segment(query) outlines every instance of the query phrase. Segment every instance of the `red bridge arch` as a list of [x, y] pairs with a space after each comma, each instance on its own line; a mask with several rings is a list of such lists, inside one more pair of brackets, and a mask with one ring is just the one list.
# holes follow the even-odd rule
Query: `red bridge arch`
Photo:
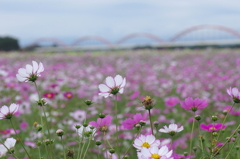
[[168, 41], [173, 42], [175, 41], [181, 37], [191, 32], [204, 29], [211, 29], [223, 31], [231, 34], [239, 38], [240, 40], [240, 33], [238, 33], [238, 32], [234, 30], [223, 26], [217, 25], [197, 25], [199, 26], [194, 26], [190, 28], [184, 30], [175, 35], [175, 36]]

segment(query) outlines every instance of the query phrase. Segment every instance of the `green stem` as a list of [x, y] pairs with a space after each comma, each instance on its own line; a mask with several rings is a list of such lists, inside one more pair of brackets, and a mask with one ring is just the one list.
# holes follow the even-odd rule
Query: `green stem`
[[229, 114], [232, 109], [235, 105], [235, 101], [230, 109], [227, 113], [223, 121], [222, 126], [220, 130], [220, 132], [217, 138], [217, 142], [218, 141], [220, 136], [222, 133], [221, 131], [224, 125]]
[[[231, 148], [229, 152], [228, 150], [228, 153], [226, 157], [224, 158], [227, 159], [229, 155], [233, 148], [234, 148], [235, 144], [234, 143], [232, 147]], [[239, 136], [238, 136], [236, 141], [234, 142], [237, 143], [239, 139]]]
[[224, 144], [215, 154], [211, 155], [210, 159], [213, 157], [215, 156], [213, 155], [219, 154], [217, 153], [221, 151], [221, 150], [231, 139], [238, 130], [240, 127], [240, 123], [234, 132]]
[[38, 145], [38, 147], [39, 159], [41, 159], [41, 155], [40, 148]]
[[[204, 155], [204, 152], [202, 139], [200, 139], [201, 145], [202, 154]], [[199, 134], [200, 135], [201, 135], [200, 132], [200, 122], [198, 121]]]
[[[116, 118], [115, 116], [116, 120], [116, 130], [117, 138], [116, 143], [117, 147], [119, 147], [118, 142], [119, 144], [119, 140], [118, 133], [119, 135], [118, 126], [118, 121], [119, 123], [118, 116], [118, 107], [117, 98], [117, 94], [116, 97], [115, 104], [116, 114]], [[120, 157], [120, 153], [117, 153], [118, 157], [119, 159]]]
[[149, 111], [149, 115], [150, 123], [151, 127], [152, 135], [154, 135], [153, 130], [153, 123], [152, 122], [150, 109], [147, 111]]
[[[193, 133], [195, 120], [193, 117], [193, 122], [192, 127], [190, 141], [190, 151], [189, 153], [191, 156], [192, 152], [192, 145], [193, 137]], [[194, 111], [194, 115], [195, 117], [195, 113]]]
[[[81, 159], [80, 156], [81, 156], [80, 153], [80, 151], [82, 155], [81, 149], [81, 145], [84, 146], [84, 145], [82, 145], [84, 138], [83, 140], [84, 136], [85, 130], [85, 128], [84, 126], [82, 133], [81, 140], [80, 138], [81, 141], [79, 143], [79, 149], [77, 157], [77, 159], [80, 158]], [[77, 129], [77, 131], [78, 131], [78, 130]]]
[[90, 137], [89, 140], [86, 150], [83, 156], [83, 159], [85, 158], [87, 152], [92, 139], [92, 137]]
[[[45, 113], [43, 101], [41, 100], [40, 96], [36, 82], [34, 82], [35, 87], [38, 94], [38, 97], [41, 102], [42, 111], [43, 111], [46, 122], [46, 125], [48, 133], [48, 138], [50, 139], [51, 138], [50, 135], [48, 124], [46, 113]], [[51, 157], [52, 158], [53, 158], [52, 155], [53, 154], [52, 149], [52, 145], [50, 145]], [[41, 124], [43, 128], [43, 123], [42, 114], [40, 115], [41, 119]]]
[[61, 142], [63, 147], [64, 159], [66, 159], [65, 148], [63, 143], [62, 136], [61, 137]]
[[131, 144], [127, 150], [124, 154], [123, 157], [126, 155], [132, 146], [136, 138], [140, 135], [141, 129], [140, 129], [138, 133], [132, 141]]
[[24, 150], [29, 158], [30, 159], [31, 159], [31, 158], [24, 146], [21, 140], [16, 131], [14, 127], [11, 119], [10, 118], [10, 122], [13, 128], [16, 135], [17, 135], [17, 139], [18, 137], [20, 141], [19, 141]]
[[82, 147], [81, 152], [79, 158], [79, 159], [83, 159], [81, 158], [83, 151], [84, 147], [86, 142], [84, 142]]

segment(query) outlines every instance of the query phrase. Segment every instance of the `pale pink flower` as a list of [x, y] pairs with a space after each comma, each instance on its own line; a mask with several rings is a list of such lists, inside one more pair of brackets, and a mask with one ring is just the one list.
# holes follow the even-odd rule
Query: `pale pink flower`
[[240, 93], [238, 89], [239, 88], [234, 87], [234, 88], [229, 87], [231, 88], [227, 89], [227, 91], [228, 95], [232, 97], [234, 102], [236, 103], [240, 103]]
[[155, 147], [152, 147], [148, 149], [146, 147], [142, 148], [141, 152], [138, 152], [138, 158], [141, 159], [161, 159], [159, 158], [164, 159], [172, 159], [174, 158], [170, 156], [172, 156], [172, 149], [170, 152], [167, 146], [164, 146], [159, 149], [157, 146], [153, 146]]
[[29, 82], [27, 81], [35, 82], [40, 75], [41, 77], [40, 73], [44, 71], [44, 68], [42, 63], [40, 61], [39, 65], [36, 61], [32, 61], [32, 65], [27, 64], [26, 67], [27, 68], [21, 68], [18, 70], [18, 74], [16, 74], [16, 76], [18, 80], [18, 81], [23, 82]]
[[8, 151], [10, 149], [14, 148], [14, 147], [16, 143], [16, 139], [12, 138], [7, 138], [5, 142], [4, 141], [4, 145], [0, 145], [0, 157], [4, 156]]
[[155, 136], [151, 134], [152, 135], [148, 135], [144, 136], [146, 135], [140, 135], [136, 140], [135, 138], [133, 146], [139, 150], [143, 149], [141, 148], [146, 148], [148, 149], [152, 147], [158, 146], [160, 145], [160, 141], [158, 140], [156, 140]]
[[5, 106], [5, 105], [1, 107], [0, 112], [0, 120], [3, 119], [11, 119], [13, 115], [14, 114], [18, 111], [19, 105], [18, 105], [14, 103], [12, 103], [9, 107]]
[[173, 136], [173, 134], [174, 136], [176, 132], [177, 133], [183, 130], [184, 129], [183, 126], [182, 126], [178, 128], [177, 124], [170, 124], [168, 128], [165, 124], [164, 129], [159, 129], [159, 132], [166, 133], [168, 133]]
[[115, 95], [119, 92], [121, 94], [123, 93], [125, 84], [126, 84], [126, 78], [121, 77], [123, 76], [117, 75], [116, 74], [115, 78], [114, 78], [110, 76], [106, 78], [106, 84], [101, 84], [99, 85], [99, 89], [101, 93], [99, 93], [100, 96], [104, 96], [106, 98], [110, 96]]

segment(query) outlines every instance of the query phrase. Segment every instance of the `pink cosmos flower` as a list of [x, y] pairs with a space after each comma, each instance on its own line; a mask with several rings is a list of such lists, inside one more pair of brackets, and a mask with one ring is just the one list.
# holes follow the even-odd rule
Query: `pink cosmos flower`
[[114, 78], [110, 76], [106, 78], [106, 84], [101, 84], [99, 85], [99, 89], [101, 93], [99, 93], [100, 96], [104, 96], [106, 98], [110, 96], [115, 95], [119, 92], [121, 94], [122, 94], [124, 90], [123, 86], [124, 87], [126, 83], [126, 78], [121, 77], [123, 76], [117, 75], [116, 74], [115, 78]]
[[186, 110], [190, 110], [194, 112], [198, 110], [204, 109], [207, 105], [208, 105], [207, 100], [200, 99], [198, 98], [194, 99], [190, 97], [186, 98], [182, 103], [181, 101], [181, 107], [185, 109]]
[[146, 121], [147, 119], [147, 113], [146, 113], [143, 115], [142, 115], [139, 113], [138, 113], [134, 115], [133, 119], [129, 118], [127, 118], [124, 122], [123, 120], [122, 124], [125, 129], [133, 129], [135, 125], [139, 123], [141, 121]]
[[234, 88], [229, 87], [231, 88], [227, 89], [227, 91], [228, 95], [232, 97], [234, 102], [236, 103], [240, 103], [240, 93], [238, 89], [239, 88], [234, 87]]
[[109, 127], [111, 124], [112, 120], [112, 116], [108, 115], [106, 117], [102, 119], [100, 118], [97, 119], [97, 122], [93, 121], [89, 122], [89, 124], [96, 128], [98, 131], [99, 132], [107, 132]]
[[65, 98], [70, 100], [73, 96], [73, 93], [71, 92], [66, 92], [63, 94]]
[[18, 105], [14, 103], [12, 103], [9, 107], [5, 106], [5, 105], [1, 107], [0, 112], [0, 120], [3, 119], [11, 119], [13, 115], [14, 114], [18, 111], [19, 105]]
[[55, 94], [50, 92], [48, 92], [43, 95], [45, 98], [52, 99], [55, 97]]
[[164, 125], [164, 129], [159, 129], [159, 132], [168, 133], [173, 136], [174, 135], [176, 134], [174, 133], [177, 133], [183, 130], [184, 129], [183, 126], [182, 126], [178, 128], [177, 124], [170, 124], [169, 127], [165, 126]]
[[169, 97], [165, 99], [165, 103], [167, 107], [168, 106], [172, 107], [179, 103], [179, 98], [177, 97]]
[[28, 123], [24, 122], [23, 121], [20, 125], [20, 129], [26, 129], [28, 127]]
[[195, 157], [192, 155], [186, 155], [188, 156], [178, 154], [174, 154], [173, 157], [175, 159], [189, 159]]
[[23, 82], [29, 82], [27, 81], [35, 82], [40, 75], [41, 77], [40, 73], [44, 71], [44, 68], [42, 63], [40, 62], [38, 66], [38, 63], [36, 61], [32, 61], [32, 65], [27, 64], [26, 66], [26, 70], [25, 68], [21, 68], [18, 70], [18, 74], [16, 74], [16, 76], [18, 80], [18, 81]]
[[218, 123], [216, 124], [208, 124], [210, 125], [201, 124], [200, 127], [203, 131], [204, 130], [211, 132], [218, 131], [226, 128], [226, 125], [221, 124], [223, 123]]
[[154, 147], [158, 147], [160, 145], [160, 141], [158, 140], [156, 140], [155, 136], [151, 134], [152, 135], [140, 135], [136, 140], [135, 138], [133, 146], [139, 150], [142, 150], [142, 148], [146, 148], [148, 149]]

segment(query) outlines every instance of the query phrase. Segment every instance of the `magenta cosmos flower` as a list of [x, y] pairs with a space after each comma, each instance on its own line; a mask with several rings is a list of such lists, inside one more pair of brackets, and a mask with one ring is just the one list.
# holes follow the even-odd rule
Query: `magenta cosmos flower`
[[140, 121], [146, 121], [147, 119], [147, 113], [146, 113], [143, 115], [142, 115], [139, 113], [138, 113], [134, 115], [133, 119], [131, 118], [127, 118], [124, 122], [123, 120], [122, 124], [125, 129], [132, 129], [134, 128], [136, 124], [140, 123]]
[[234, 102], [236, 103], [240, 103], [240, 93], [238, 89], [239, 88], [234, 87], [234, 88], [229, 87], [231, 88], [227, 89], [227, 91], [228, 95], [232, 97]]
[[14, 103], [12, 103], [9, 107], [5, 106], [5, 105], [1, 107], [0, 112], [0, 120], [3, 119], [11, 119], [13, 115], [14, 114], [18, 111], [19, 105], [18, 105]]
[[66, 92], [63, 94], [66, 99], [71, 100], [69, 99], [73, 98], [73, 96], [74, 96], [72, 92]]
[[194, 112], [196, 112], [198, 110], [204, 109], [208, 104], [206, 100], [200, 99], [198, 98], [194, 99], [190, 97], [186, 98], [182, 103], [181, 101], [181, 107], [185, 109], [186, 110], [190, 110]]
[[99, 85], [99, 89], [101, 93], [99, 93], [100, 96], [104, 96], [106, 98], [110, 96], [115, 95], [119, 92], [121, 94], [122, 94], [124, 90], [123, 86], [124, 87], [126, 83], [126, 78], [121, 77], [123, 76], [117, 75], [116, 74], [115, 78], [111, 77], [110, 76], [106, 78], [106, 84], [101, 84]]
[[36, 61], [32, 61], [33, 66], [28, 64], [27, 63], [26, 68], [21, 68], [18, 70], [18, 74], [16, 74], [16, 76], [18, 80], [18, 81], [23, 82], [29, 82], [27, 81], [35, 82], [40, 75], [41, 77], [40, 73], [44, 71], [44, 68], [42, 63], [40, 62], [38, 66], [38, 63]]
[[208, 132], [218, 131], [226, 128], [226, 126], [221, 123], [216, 123], [218, 124], [211, 124], [207, 125], [203, 124], [200, 125], [200, 128], [203, 130], [210, 131]]
[[100, 118], [97, 119], [97, 122], [93, 121], [89, 122], [89, 124], [96, 128], [98, 131], [99, 133], [99, 131], [102, 132], [107, 132], [109, 127], [111, 124], [112, 120], [112, 116], [108, 115], [106, 117], [102, 119]]

